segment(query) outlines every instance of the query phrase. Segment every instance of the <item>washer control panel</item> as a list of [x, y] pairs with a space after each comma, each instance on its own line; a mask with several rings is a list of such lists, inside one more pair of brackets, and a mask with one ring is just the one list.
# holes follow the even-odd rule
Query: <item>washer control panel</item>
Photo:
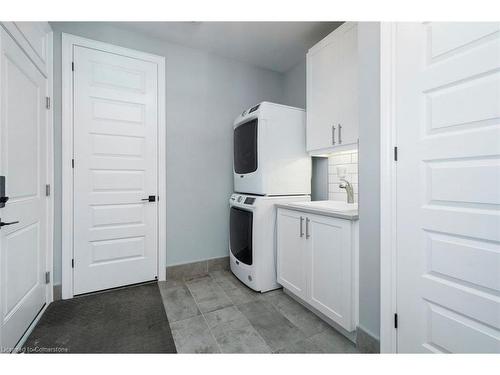
[[230, 201], [234, 203], [238, 203], [248, 205], [254, 205], [255, 201], [256, 198], [254, 197], [237, 194], [232, 194]]

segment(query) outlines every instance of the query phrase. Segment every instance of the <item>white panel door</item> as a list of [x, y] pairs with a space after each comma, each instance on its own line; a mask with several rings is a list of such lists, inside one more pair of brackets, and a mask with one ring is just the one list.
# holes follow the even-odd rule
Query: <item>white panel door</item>
[[353, 255], [351, 245], [351, 221], [316, 215], [309, 215], [306, 234], [309, 235], [307, 249], [310, 261], [308, 274], [310, 279], [309, 292], [311, 305], [332, 319], [348, 331], [353, 331], [351, 314], [352, 308], [352, 284], [351, 280]]
[[397, 170], [397, 271], [398, 352], [479, 352], [500, 353], [500, 38], [500, 23], [434, 23], [422, 24], [410, 23], [397, 25], [396, 58], [396, 113], [398, 153]]
[[157, 203], [147, 201], [148, 196], [157, 196], [157, 66], [153, 63], [133, 58], [83, 47], [75, 46], [73, 51], [74, 55], [74, 295], [156, 279], [157, 270]]
[[14, 347], [46, 302], [45, 276], [47, 249], [47, 199], [45, 195], [47, 156], [47, 112], [45, 108], [45, 98], [47, 94], [47, 80], [6, 32], [0, 26], [0, 72], [0, 175], [5, 176], [6, 182], [6, 194], [9, 198], [4, 208], [0, 208], [0, 221], [6, 223], [19, 221], [17, 224], [0, 226], [0, 234], [1, 278], [0, 282], [1, 296], [1, 340], [0, 347], [4, 350], [10, 350]]
[[304, 299], [307, 299], [307, 268], [308, 258], [305, 240], [305, 217], [302, 213], [288, 210], [278, 209], [277, 230], [277, 267], [278, 283], [298, 296]]

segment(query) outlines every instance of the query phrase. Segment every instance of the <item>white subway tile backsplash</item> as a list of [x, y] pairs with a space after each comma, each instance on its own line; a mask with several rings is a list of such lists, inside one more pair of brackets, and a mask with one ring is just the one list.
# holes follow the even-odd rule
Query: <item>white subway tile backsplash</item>
[[352, 174], [357, 174], [358, 172], [358, 165], [357, 163], [355, 164], [349, 164], [345, 165], [347, 168], [347, 173]]
[[329, 156], [328, 167], [329, 197], [330, 200], [347, 201], [347, 195], [345, 189], [339, 188], [340, 181], [337, 172], [337, 167], [345, 167], [347, 171], [346, 179], [352, 184], [354, 193], [354, 201], [358, 203], [358, 151], [343, 152]]
[[329, 195], [329, 200], [344, 201], [346, 200], [346, 196], [345, 192], [341, 193], [336, 193], [330, 192]]
[[329, 159], [329, 164], [346, 164], [351, 163], [351, 155], [350, 153], [348, 154], [340, 154], [332, 156]]

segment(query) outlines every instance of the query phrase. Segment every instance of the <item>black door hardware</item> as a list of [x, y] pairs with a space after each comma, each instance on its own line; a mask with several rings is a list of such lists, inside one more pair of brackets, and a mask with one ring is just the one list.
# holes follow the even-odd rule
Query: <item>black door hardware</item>
[[147, 198], [142, 199], [142, 201], [156, 202], [154, 201], [156, 201], [156, 197], [155, 195], [151, 195]]
[[0, 219], [0, 227], [11, 225], [19, 223], [19, 221], [9, 222], [2, 222]]
[[9, 200], [9, 197], [5, 196], [5, 176], [0, 176], [0, 208], [1, 208], [5, 207], [5, 203]]

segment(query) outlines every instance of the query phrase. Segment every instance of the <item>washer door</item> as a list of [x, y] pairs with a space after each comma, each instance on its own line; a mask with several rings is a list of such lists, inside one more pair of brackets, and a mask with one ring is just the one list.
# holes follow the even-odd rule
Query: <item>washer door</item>
[[231, 207], [230, 212], [230, 250], [237, 260], [248, 265], [252, 265], [252, 240], [253, 212], [234, 207]]

